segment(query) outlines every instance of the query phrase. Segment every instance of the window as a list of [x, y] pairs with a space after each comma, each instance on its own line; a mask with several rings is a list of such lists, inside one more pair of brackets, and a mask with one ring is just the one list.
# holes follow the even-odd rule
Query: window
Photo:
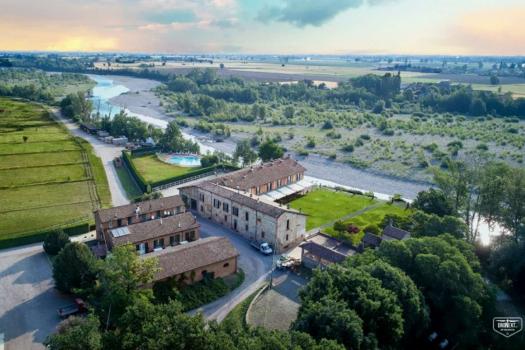
[[265, 238], [265, 233], [263, 230], [261, 233], [261, 237], [264, 238]]
[[247, 212], [245, 212], [245, 220], [248, 221], [249, 219], [249, 213]]
[[225, 212], [229, 212], [229, 204], [227, 203], [223, 203], [223, 211]]
[[214, 199], [213, 202], [214, 207], [218, 209], [221, 207], [221, 201], [220, 201], [216, 199]]
[[203, 193], [199, 193], [199, 199], [200, 201], [204, 201], [204, 194]]
[[176, 234], [178, 235], [172, 236], [170, 238], [170, 245], [173, 246], [174, 246], [180, 243], [180, 235]]
[[117, 226], [120, 227], [122, 226], [122, 219], [118, 219], [117, 222]]
[[286, 237], [286, 241], [290, 240], [289, 239], [289, 235], [287, 233]]
[[200, 209], [201, 210], [199, 211], [204, 212], [203, 206], [201, 204]]
[[195, 231], [190, 231], [187, 235], [187, 240], [190, 241], [190, 242], [195, 240]]
[[239, 215], [239, 208], [235, 207], [232, 207], [232, 213], [233, 215], [238, 217]]
[[228, 219], [227, 215], [224, 215], [224, 221], [227, 222], [228, 220]]
[[154, 249], [160, 248], [164, 248], [164, 239], [160, 239], [158, 240], [154, 240]]
[[127, 220], [127, 224], [130, 225], [132, 224], [132, 217], [128, 217]]
[[248, 232], [248, 225], [245, 225], [245, 231]]
[[288, 219], [286, 223], [286, 229], [289, 230], [290, 228], [290, 220]]
[[223, 268], [225, 268], [229, 266], [229, 263], [224, 263], [223, 266]]

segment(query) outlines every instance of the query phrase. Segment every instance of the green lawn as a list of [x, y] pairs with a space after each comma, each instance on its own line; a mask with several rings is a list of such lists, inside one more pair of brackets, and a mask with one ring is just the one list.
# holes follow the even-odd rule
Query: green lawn
[[201, 168], [181, 167], [165, 163], [159, 160], [155, 154], [152, 155], [148, 155], [137, 157], [133, 157], [132, 160], [133, 163], [138, 172], [142, 175], [145, 181], [149, 183], [160, 181], [173, 177], [187, 174]]
[[365, 196], [350, 194], [346, 192], [338, 192], [327, 189], [317, 189], [291, 202], [290, 205], [293, 209], [299, 210], [308, 215], [307, 220], [307, 231], [333, 221], [377, 203], [377, 201]]
[[[41, 233], [60, 227], [70, 227], [93, 221], [92, 211], [97, 206], [110, 206], [111, 198], [105, 172], [101, 161], [95, 155], [91, 146], [83, 140], [72, 137], [64, 127], [53, 120], [44, 106], [37, 104], [18, 101], [0, 97], [0, 248], [42, 239]], [[88, 173], [92, 173], [92, 178], [88, 178]], [[27, 137], [25, 143], [23, 136]]]
[[[384, 203], [378, 207], [365, 212], [360, 215], [344, 221], [345, 224], [353, 224], [362, 230], [358, 233], [353, 235], [347, 234], [340, 238], [350, 239], [354, 244], [358, 244], [361, 240], [364, 234], [363, 229], [369, 225], [373, 224], [378, 226], [382, 230], [381, 223], [386, 215], [389, 214], [403, 216], [408, 216], [411, 212], [410, 210], [406, 210], [404, 204], [396, 204]], [[339, 236], [339, 234], [334, 231], [333, 227], [328, 227], [322, 231], [333, 236]]]
[[132, 199], [138, 197], [142, 195], [142, 192], [138, 187], [127, 170], [124, 166], [120, 166], [122, 167], [116, 167], [117, 174], [119, 178], [120, 182], [125, 190], [128, 197], [128, 198]]

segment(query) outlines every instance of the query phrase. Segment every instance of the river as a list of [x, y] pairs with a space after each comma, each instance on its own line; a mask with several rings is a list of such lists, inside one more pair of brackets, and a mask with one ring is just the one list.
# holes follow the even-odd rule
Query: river
[[[149, 90], [161, 83], [146, 79], [116, 76], [89, 75], [97, 84], [93, 89], [91, 98], [93, 102], [95, 114], [98, 110], [101, 115], [108, 115], [112, 116], [124, 109], [128, 114], [158, 127], [165, 128], [172, 118], [165, 114], [160, 106], [160, 100]], [[319, 156], [314, 155], [298, 159], [306, 169], [306, 178], [313, 182], [329, 186], [339, 186], [348, 188], [374, 192], [377, 198], [388, 200], [393, 194], [400, 194], [406, 199], [410, 201], [421, 191], [429, 188], [431, 184], [400, 179], [355, 168], [347, 164], [335, 162]], [[230, 154], [235, 146], [235, 138], [218, 143], [190, 129], [184, 129], [183, 136], [198, 143], [202, 153], [211, 152], [218, 150]], [[481, 223], [480, 228], [480, 241], [484, 244], [489, 244], [491, 236], [498, 235], [501, 229], [489, 230], [488, 225]]]

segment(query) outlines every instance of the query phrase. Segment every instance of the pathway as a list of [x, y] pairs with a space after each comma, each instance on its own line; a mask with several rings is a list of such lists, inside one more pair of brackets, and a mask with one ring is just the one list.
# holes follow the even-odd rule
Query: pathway
[[86, 133], [80, 129], [78, 125], [62, 116], [58, 110], [54, 110], [55, 119], [56, 119], [66, 126], [67, 129], [75, 136], [81, 137], [90, 143], [93, 147], [97, 156], [101, 158], [106, 174], [111, 194], [113, 206], [118, 206], [128, 204], [130, 200], [129, 200], [123, 187], [119, 180], [117, 172], [113, 164], [113, 160], [121, 155], [123, 147], [113, 145], [105, 143], [94, 136]]

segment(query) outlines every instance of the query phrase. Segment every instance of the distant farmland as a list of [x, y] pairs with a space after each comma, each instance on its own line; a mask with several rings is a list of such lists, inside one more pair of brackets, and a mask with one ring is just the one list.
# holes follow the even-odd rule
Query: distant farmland
[[63, 126], [56, 123], [50, 116], [48, 111], [40, 105], [0, 98], [0, 247], [8, 246], [36, 241], [42, 238], [42, 233], [60, 227], [69, 228], [72, 233], [92, 220], [92, 211], [101, 206], [108, 206], [111, 199], [104, 171], [100, 159], [95, 156], [89, 144], [82, 140], [72, 137]]

